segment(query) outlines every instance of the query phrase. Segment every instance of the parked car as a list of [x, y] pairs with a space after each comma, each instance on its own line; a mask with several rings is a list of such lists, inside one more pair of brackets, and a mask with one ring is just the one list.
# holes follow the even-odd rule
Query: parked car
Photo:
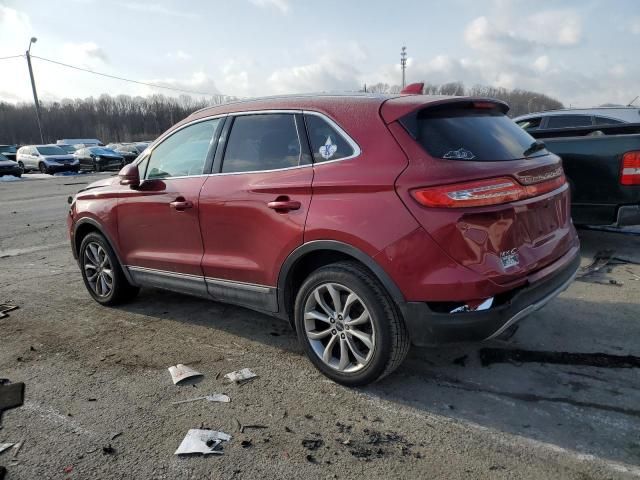
[[0, 145], [0, 154], [5, 156], [7, 159], [16, 161], [17, 148], [17, 145]]
[[38, 170], [42, 173], [50, 174], [62, 171], [79, 171], [79, 166], [78, 161], [71, 155], [57, 145], [32, 145], [30, 146], [24, 146], [18, 149], [17, 154], [17, 162], [22, 169], [26, 172], [33, 170]]
[[139, 152], [141, 153], [148, 148], [151, 143], [152, 142], [137, 142], [135, 144]]
[[141, 152], [135, 144], [117, 143], [111, 143], [113, 144], [108, 144], [106, 148], [113, 150], [124, 158], [126, 164], [130, 163], [136, 159]]
[[125, 164], [125, 160], [122, 155], [110, 149], [103, 147], [94, 147], [79, 148], [74, 154], [75, 158], [79, 161], [80, 169], [86, 169], [88, 168], [98, 172], [111, 169], [121, 169]]
[[579, 242], [569, 215], [569, 191], [559, 158], [542, 147], [505, 115], [509, 106], [497, 100], [415, 95], [329, 95], [270, 98], [231, 103], [198, 111], [166, 132], [153, 146], [115, 177], [101, 180], [80, 191], [71, 202], [68, 221], [72, 249], [89, 295], [105, 306], [131, 300], [141, 287], [157, 287], [248, 307], [289, 320], [312, 363], [329, 378], [346, 385], [361, 385], [377, 380], [399, 367], [411, 344], [428, 345], [495, 338], [568, 287], [579, 267]]
[[20, 167], [16, 161], [12, 160], [1, 154], [0, 155], [0, 176], [8, 175], [17, 177], [21, 177], [23, 171]]
[[636, 225], [640, 225], [640, 123], [622, 123], [614, 125], [601, 125], [584, 127], [534, 130], [529, 132], [533, 137], [543, 141], [547, 149], [560, 156], [571, 188], [572, 205], [571, 210], [574, 223], [580, 225], [604, 225], [618, 227]]
[[640, 123], [640, 108], [634, 107], [598, 107], [589, 109], [569, 109], [553, 110], [528, 114], [514, 118], [514, 121], [528, 132], [539, 130], [550, 129], [584, 127], [588, 127], [600, 125], [612, 125], [628, 123]]
[[99, 139], [81, 138], [73, 138], [71, 139], [63, 139], [57, 140], [56, 144], [61, 145], [80, 145], [85, 147], [94, 146], [105, 146]]

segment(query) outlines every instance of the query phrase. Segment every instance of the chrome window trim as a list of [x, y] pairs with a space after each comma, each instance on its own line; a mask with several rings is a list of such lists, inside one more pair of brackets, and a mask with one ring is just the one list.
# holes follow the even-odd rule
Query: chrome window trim
[[[167, 177], [155, 179], [145, 179], [142, 181], [149, 180], [166, 180], [203, 177], [247, 174], [264, 173], [268, 173], [312, 167], [318, 167], [324, 165], [353, 159], [359, 157], [362, 152], [358, 144], [333, 120], [323, 113], [311, 110], [293, 109], [272, 109], [270, 110], [256, 110], [218, 114], [196, 119], [181, 126], [177, 129], [164, 136], [157, 139], [152, 146], [148, 147], [145, 157], [152, 155], [155, 148], [175, 133], [193, 124], [218, 118], [264, 114], [304, 114], [317, 116], [325, 121], [341, 135], [346, 142], [352, 147], [354, 154], [343, 158], [316, 163], [313, 159], [313, 150], [311, 153], [312, 163], [304, 165], [300, 165], [276, 169], [234, 172], [222, 172], [182, 176]], [[139, 165], [143, 160], [142, 155], [136, 160], [135, 165]]]

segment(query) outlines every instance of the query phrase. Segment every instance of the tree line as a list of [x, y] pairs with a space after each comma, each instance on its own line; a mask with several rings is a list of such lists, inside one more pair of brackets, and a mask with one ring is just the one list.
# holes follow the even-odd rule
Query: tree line
[[[55, 143], [56, 139], [71, 138], [98, 138], [105, 143], [116, 142], [148, 140], [154, 139], [171, 126], [199, 109], [228, 100], [231, 97], [215, 97], [211, 100], [196, 99], [187, 95], [176, 97], [169, 97], [162, 95], [154, 95], [146, 97], [133, 97], [126, 95], [111, 96], [104, 94], [97, 98], [73, 99], [65, 99], [59, 102], [41, 102], [40, 108], [43, 133], [45, 143]], [[13, 104], [0, 102], [0, 144], [29, 144], [40, 143], [40, 139], [34, 105], [30, 103]]]
[[[178, 97], [169, 97], [162, 95], [153, 95], [147, 97], [120, 95], [114, 97], [104, 94], [97, 98], [67, 99], [57, 102], [41, 102], [41, 119], [45, 143], [52, 143], [61, 138], [100, 138], [104, 143], [147, 140], [154, 139], [171, 126], [199, 109], [233, 99], [233, 97], [219, 96], [206, 100], [185, 95]], [[494, 98], [506, 101], [511, 107], [509, 115], [516, 116], [530, 112], [552, 109], [563, 108], [562, 102], [543, 94], [520, 89], [511, 90], [479, 85], [467, 89], [460, 81], [439, 85], [425, 84], [423, 93], [437, 95], [467, 95]], [[0, 144], [32, 144], [40, 142], [34, 106], [30, 103], [15, 104], [0, 102]], [[363, 87], [364, 91], [376, 93], [399, 93], [401, 86], [379, 83]]]
[[[451, 82], [439, 85], [425, 83], [422, 94], [435, 95], [472, 96], [498, 99], [504, 101], [510, 105], [509, 116], [515, 117], [532, 112], [565, 108], [564, 105], [559, 101], [549, 96], [536, 92], [520, 89], [509, 89], [496, 87], [477, 85], [467, 89], [462, 82]], [[398, 85], [391, 85], [384, 83], [377, 83], [377, 84], [365, 86], [363, 90], [368, 92], [377, 93], [398, 93], [402, 88]]]

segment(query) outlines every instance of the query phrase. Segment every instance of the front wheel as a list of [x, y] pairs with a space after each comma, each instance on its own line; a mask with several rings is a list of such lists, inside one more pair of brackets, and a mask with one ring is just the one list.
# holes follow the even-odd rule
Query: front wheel
[[407, 330], [393, 302], [384, 288], [366, 268], [355, 262], [340, 262], [323, 267], [312, 273], [305, 281], [297, 294], [295, 306], [295, 323], [298, 337], [312, 363], [325, 375], [336, 382], [350, 386], [359, 386], [374, 382], [393, 372], [402, 363], [408, 352], [410, 344]]
[[91, 296], [99, 303], [106, 305], [115, 305], [133, 299], [138, 293], [140, 288], [130, 285], [124, 274], [115, 254], [106, 239], [100, 233], [89, 233], [82, 241], [79, 253], [79, 260], [84, 283]]
[[48, 174], [49, 172], [46, 166], [43, 162], [40, 162], [39, 165], [39, 171], [44, 174]]
[[98, 163], [94, 161], [94, 168], [95, 172], [101, 172], [102, 170], [102, 166], [98, 164]]

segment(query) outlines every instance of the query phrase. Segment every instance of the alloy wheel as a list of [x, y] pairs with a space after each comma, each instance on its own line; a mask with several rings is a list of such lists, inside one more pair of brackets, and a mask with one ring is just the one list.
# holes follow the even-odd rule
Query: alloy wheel
[[314, 352], [326, 365], [340, 372], [349, 373], [355, 372], [365, 367], [371, 359], [375, 348], [376, 338], [375, 328], [369, 310], [362, 299], [350, 289], [338, 283], [323, 283], [315, 288], [308, 296], [304, 308], [304, 327], [306, 336]]
[[84, 272], [91, 288], [96, 295], [100, 297], [106, 297], [112, 292], [113, 288], [114, 275], [112, 266], [108, 255], [104, 248], [97, 242], [88, 243], [84, 251]]

